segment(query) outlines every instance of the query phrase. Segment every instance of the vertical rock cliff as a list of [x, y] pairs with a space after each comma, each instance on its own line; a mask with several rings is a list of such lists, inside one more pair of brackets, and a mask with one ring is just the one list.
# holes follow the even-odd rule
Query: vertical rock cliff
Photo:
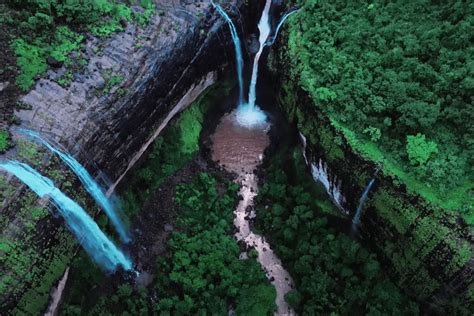
[[[89, 37], [83, 52], [91, 58], [82, 72], [73, 74], [73, 79], [69, 87], [65, 88], [53, 81], [64, 73], [64, 68], [50, 70], [45, 77], [38, 80], [34, 88], [20, 99], [30, 109], [17, 112], [22, 127], [37, 130], [63, 146], [78, 158], [94, 176], [101, 177], [105, 173], [110, 194], [127, 170], [131, 169], [153, 140], [173, 117], [193, 102], [205, 89], [219, 80], [219, 73], [228, 66], [232, 47], [225, 23], [208, 2], [179, 2], [157, 1], [157, 11], [148, 26], [142, 29], [130, 24], [123, 31], [105, 40]], [[45, 308], [50, 289], [60, 278], [74, 254], [78, 246], [59, 219], [48, 214], [48, 201], [37, 201], [36, 197], [9, 175], [2, 183], [4, 203], [1, 207], [2, 217], [6, 219], [0, 223], [1, 239], [0, 253], [6, 256], [0, 262], [2, 271], [0, 309], [14, 313], [36, 314]], [[59, 163], [39, 148], [28, 144], [18, 136], [14, 136], [19, 145], [6, 154], [8, 158], [22, 157], [52, 178], [71, 196], [87, 204], [91, 213], [96, 213], [96, 207], [87, 201], [87, 196], [74, 177]], [[228, 8], [234, 17], [239, 17], [240, 1], [227, 1]], [[55, 214], [54, 208], [50, 208], [50, 213]]]

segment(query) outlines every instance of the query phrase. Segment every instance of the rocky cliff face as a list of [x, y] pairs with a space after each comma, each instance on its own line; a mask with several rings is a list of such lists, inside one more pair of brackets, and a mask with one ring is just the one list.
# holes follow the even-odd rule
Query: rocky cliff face
[[[69, 88], [63, 88], [52, 80], [63, 75], [64, 69], [48, 71], [47, 77], [39, 80], [34, 89], [20, 99], [32, 110], [22, 110], [17, 113], [23, 127], [36, 130], [61, 144], [77, 157], [94, 175], [99, 175], [99, 169], [112, 181], [109, 191], [111, 193], [126, 171], [131, 168], [174, 115], [193, 102], [201, 92], [218, 80], [218, 73], [232, 60], [232, 48], [227, 26], [213, 10], [208, 2], [183, 2], [179, 4], [158, 1], [158, 10], [165, 13], [155, 15], [149, 25], [143, 30], [129, 24], [126, 30], [106, 40], [90, 38], [84, 51], [91, 59], [82, 73], [76, 73]], [[51, 286], [59, 279], [74, 254], [77, 245], [60, 220], [47, 214], [46, 201], [39, 201], [11, 176], [2, 182], [4, 202], [1, 209], [3, 221], [0, 225], [2, 247], [0, 253], [7, 255], [0, 262], [3, 274], [0, 280], [1, 294], [0, 303], [1, 309], [17, 313], [36, 314], [45, 307]], [[22, 145], [6, 154], [8, 158], [25, 157], [45, 174], [56, 179], [70, 195], [78, 199], [85, 200], [86, 196], [76, 183], [74, 177], [47, 155], [30, 145]], [[228, 1], [237, 16], [241, 1]], [[31, 209], [41, 210], [40, 216], [32, 216]], [[14, 136], [19, 143], [25, 143], [18, 136]]]
[[[21, 99], [24, 103], [31, 106], [32, 110], [22, 110], [18, 114], [22, 121], [22, 126], [37, 130], [49, 135], [81, 157], [83, 162], [94, 161], [112, 180], [123, 171], [133, 153], [137, 151], [153, 130], [186, 92], [195, 84], [229, 60], [226, 56], [229, 37], [220, 29], [224, 26], [216, 14], [210, 12], [208, 4], [203, 4], [198, 7], [191, 5], [162, 8], [166, 13], [162, 16], [157, 14], [146, 29], [141, 30], [132, 25], [106, 42], [95, 39], [89, 40], [85, 51], [90, 52], [90, 61], [83, 74], [75, 74], [75, 79], [67, 89], [50, 80], [61, 75], [62, 69], [48, 72], [48, 78], [41, 79], [33, 90]], [[121, 78], [120, 83], [110, 87], [111, 78]], [[98, 49], [102, 50], [99, 55], [91, 52]]]
[[[348, 218], [353, 217], [361, 195], [377, 168], [381, 168], [364, 208], [359, 229], [360, 237], [377, 253], [396, 283], [409, 294], [426, 304], [425, 309], [430, 312], [441, 312], [449, 305], [450, 311], [472, 303], [472, 285], [474, 281], [473, 231], [463, 223], [455, 212], [451, 212], [429, 202], [416, 192], [410, 191], [400, 179], [385, 173], [382, 166], [366, 159], [354, 151], [345, 135], [335, 128], [326, 115], [317, 109], [309, 95], [284, 73], [279, 73], [281, 87], [280, 96], [280, 105], [286, 112], [291, 121], [295, 123], [300, 131], [305, 149], [305, 157], [315, 180], [321, 181], [335, 203]], [[284, 47], [279, 47], [279, 53], [272, 56], [273, 63], [269, 66], [274, 69], [288, 69]]]

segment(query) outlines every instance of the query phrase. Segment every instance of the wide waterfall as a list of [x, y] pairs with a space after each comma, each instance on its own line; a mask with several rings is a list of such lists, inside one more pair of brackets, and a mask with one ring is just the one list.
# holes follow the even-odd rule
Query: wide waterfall
[[295, 9], [291, 11], [286, 13], [285, 13], [278, 24], [274, 34], [271, 39], [268, 40], [265, 44], [266, 46], [270, 46], [274, 44], [276, 40], [280, 29], [288, 17], [297, 12], [298, 12], [299, 9]]
[[78, 177], [86, 189], [96, 202], [104, 211], [111, 221], [123, 242], [127, 243], [131, 240], [115, 206], [106, 196], [105, 192], [86, 169], [75, 159], [69, 154], [57, 149], [53, 146], [36, 132], [24, 129], [18, 129], [19, 132], [36, 140], [43, 145], [49, 150], [59, 156], [71, 169]]
[[360, 219], [364, 204], [368, 197], [368, 194], [371, 188], [375, 182], [375, 173], [374, 176], [368, 184], [363, 193], [360, 199], [359, 204], [354, 217], [352, 221], [352, 233], [354, 236], [357, 232], [357, 229]]
[[31, 167], [23, 163], [15, 161], [0, 162], [0, 168], [14, 175], [27, 185], [33, 191], [42, 198], [49, 197], [64, 219], [68, 227], [92, 258], [96, 262], [105, 269], [110, 272], [114, 271], [121, 266], [126, 270], [132, 270], [132, 263], [101, 230], [95, 222], [84, 210], [84, 209], [54, 186], [53, 182], [48, 178], [44, 177]]
[[259, 33], [259, 41], [260, 45], [257, 53], [255, 56], [252, 70], [252, 74], [249, 91], [249, 99], [248, 104], [241, 104], [237, 112], [237, 119], [239, 123], [245, 126], [251, 126], [264, 123], [266, 120], [266, 114], [255, 104], [256, 100], [256, 87], [258, 76], [258, 72], [259, 60], [262, 53], [271, 30], [269, 19], [269, 13], [272, 1], [271, 0], [267, 0], [258, 25]]
[[235, 26], [230, 18], [224, 10], [217, 4], [212, 1], [211, 2], [214, 7], [219, 13], [225, 19], [229, 26], [234, 45], [236, 57], [237, 76], [239, 83], [239, 105], [244, 102], [243, 97], [244, 92], [243, 85], [243, 60], [240, 39], [238, 35], [237, 30]]

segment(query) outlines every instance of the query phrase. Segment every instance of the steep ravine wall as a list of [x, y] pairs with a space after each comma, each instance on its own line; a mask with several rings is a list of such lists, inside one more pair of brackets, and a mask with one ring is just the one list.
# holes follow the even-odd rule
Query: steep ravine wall
[[[445, 308], [456, 311], [461, 307], [468, 310], [473, 308], [474, 260], [472, 256], [474, 242], [472, 230], [463, 223], [455, 212], [450, 212], [428, 202], [416, 193], [410, 193], [400, 179], [384, 174], [383, 165], [376, 178], [376, 183], [369, 194], [369, 198], [364, 207], [359, 229], [359, 238], [377, 253], [395, 282], [410, 295], [421, 302], [426, 312], [442, 313]], [[331, 123], [327, 116], [317, 109], [313, 101], [288, 74], [279, 72], [280, 88], [279, 103], [291, 121], [297, 125], [302, 137], [302, 144], [306, 143], [305, 155], [314, 178], [322, 180], [332, 198], [347, 217], [353, 217], [361, 195], [376, 169], [381, 167], [374, 162], [366, 160], [352, 149], [347, 140]], [[271, 56], [270, 69], [288, 69], [284, 47], [279, 47], [279, 53]]]
[[[100, 49], [101, 54], [92, 54], [88, 64], [83, 72], [74, 74], [74, 79], [69, 88], [62, 87], [53, 81], [63, 70], [51, 70], [21, 101], [30, 106], [32, 110], [22, 110], [17, 113], [23, 127], [40, 131], [63, 146], [72, 153], [97, 177], [102, 170], [114, 187], [125, 171], [130, 169], [151, 142], [171, 118], [170, 113], [176, 114], [194, 101], [199, 94], [218, 80], [220, 71], [228, 68], [232, 50], [232, 43], [225, 24], [206, 1], [198, 4], [163, 4], [166, 15], [156, 14], [146, 28], [140, 30], [130, 23], [125, 31], [105, 40], [89, 39], [85, 49], [86, 53]], [[46, 206], [48, 201], [39, 201], [22, 185], [8, 175], [8, 181], [2, 194], [5, 199], [0, 211], [7, 221], [0, 223], [1, 234], [0, 261], [1, 276], [0, 281], [0, 310], [12, 313], [36, 314], [45, 309], [51, 287], [60, 279], [77, 248], [77, 244], [71, 235], [64, 227], [61, 219], [43, 212], [41, 216], [31, 217], [30, 210], [38, 206]], [[40, 150], [33, 164], [45, 174], [58, 174], [57, 183], [67, 182], [66, 192], [71, 196], [84, 202], [93, 214], [98, 210], [87, 202], [87, 196], [77, 181], [58, 163], [51, 164], [51, 157]], [[123, 78], [119, 85], [106, 89], [108, 77], [117, 75]], [[239, 16], [237, 10], [241, 5], [242, 1], [225, 1], [232, 4], [233, 15]], [[4, 158], [15, 158], [21, 154], [20, 148], [14, 148]], [[25, 218], [18, 216], [20, 208]], [[24, 227], [26, 217], [29, 227]]]

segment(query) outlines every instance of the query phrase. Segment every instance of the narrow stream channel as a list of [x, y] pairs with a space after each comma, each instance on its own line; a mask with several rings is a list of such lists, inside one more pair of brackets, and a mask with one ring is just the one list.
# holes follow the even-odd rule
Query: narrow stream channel
[[46, 312], [45, 312], [44, 316], [53, 316], [58, 315], [58, 311], [62, 298], [63, 292], [66, 286], [69, 274], [70, 267], [67, 267], [64, 274], [60, 280], [57, 285], [57, 287], [52, 290], [50, 303]]
[[[280, 260], [272, 250], [265, 238], [251, 231], [250, 220], [258, 215], [252, 211], [253, 200], [258, 192], [258, 179], [254, 171], [263, 160], [264, 149], [270, 144], [268, 133], [271, 124], [266, 123], [250, 128], [241, 126], [237, 123], [235, 111], [222, 118], [212, 138], [212, 159], [217, 162], [228, 171], [236, 173], [238, 177], [236, 181], [240, 184], [241, 188], [239, 193], [242, 198], [234, 212], [234, 224], [238, 231], [235, 235], [236, 239], [245, 243], [248, 248], [254, 248], [258, 254], [258, 260], [266, 272], [267, 276], [276, 289], [277, 294], [276, 303], [278, 307], [277, 315], [294, 315], [294, 312], [283, 298], [293, 287], [293, 280], [287, 271], [283, 268]], [[240, 255], [242, 259], [248, 258], [246, 252]]]

